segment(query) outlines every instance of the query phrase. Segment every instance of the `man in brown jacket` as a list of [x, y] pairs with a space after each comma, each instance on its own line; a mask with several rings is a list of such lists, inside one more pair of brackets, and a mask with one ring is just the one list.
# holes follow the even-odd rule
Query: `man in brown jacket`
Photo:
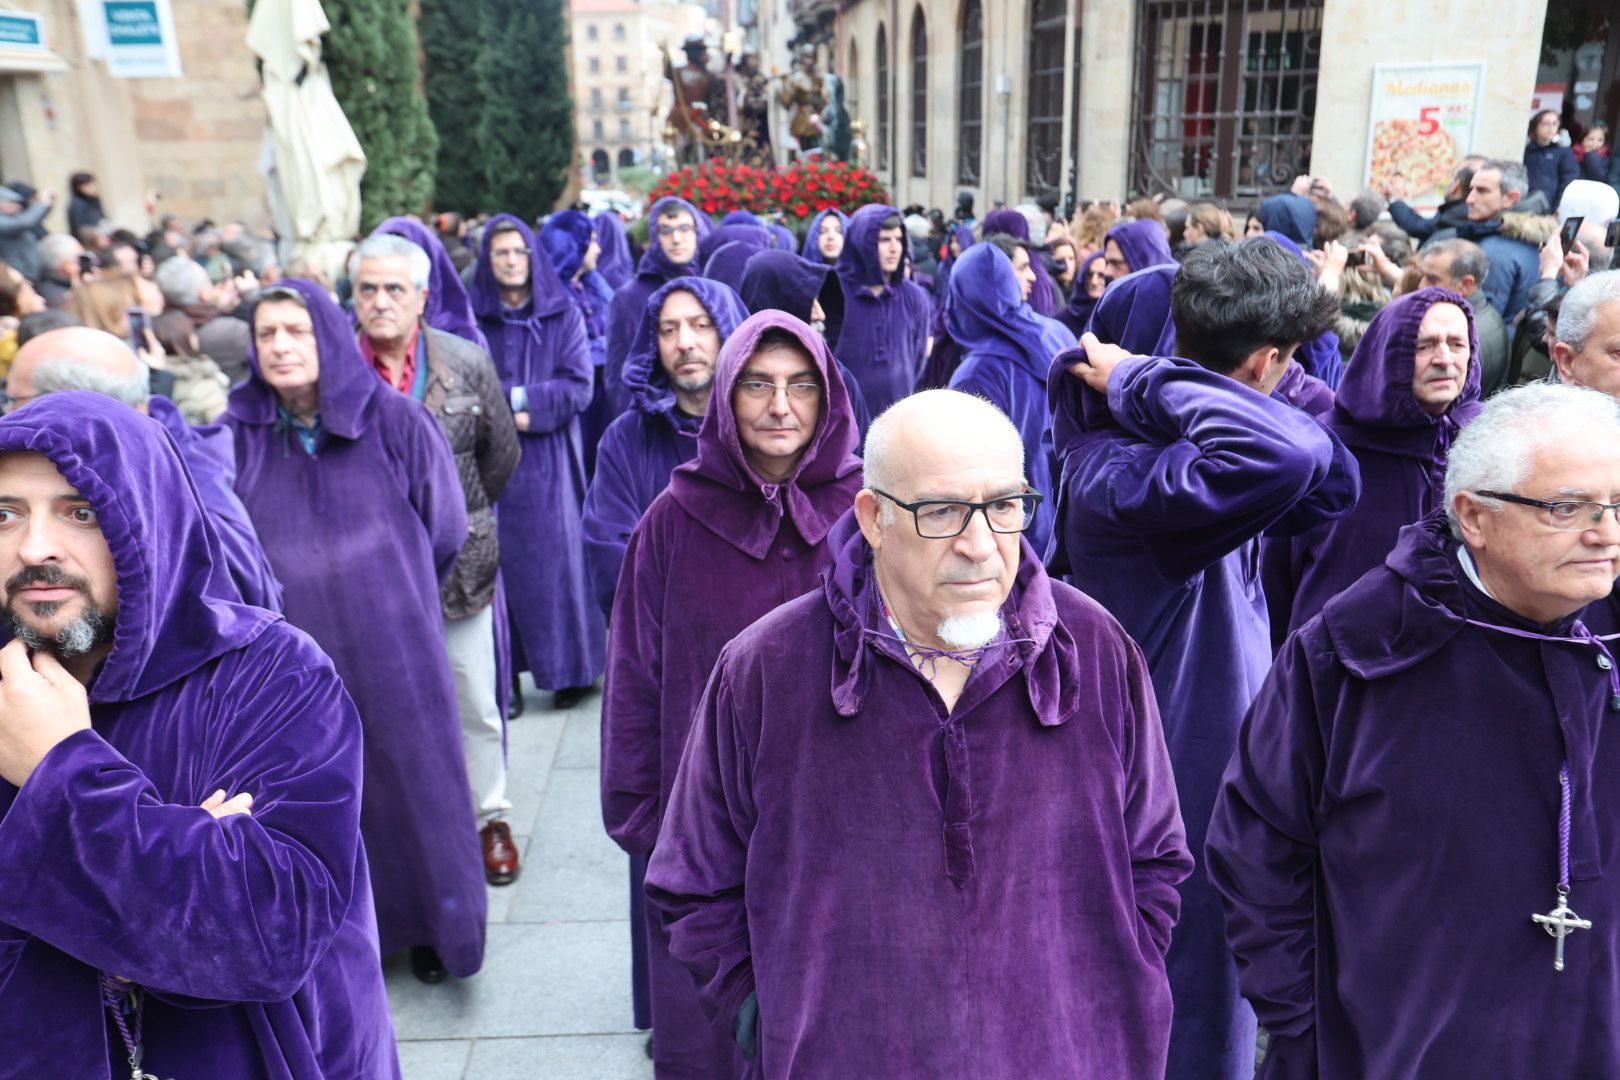
[[432, 263], [422, 247], [398, 235], [376, 234], [364, 241], [356, 251], [353, 287], [361, 353], [385, 382], [421, 401], [440, 422], [453, 449], [465, 497], [470, 532], [453, 573], [441, 590], [446, 644], [455, 681], [469, 773], [483, 845], [487, 880], [493, 885], [510, 884], [517, 876], [520, 860], [506, 818], [512, 806], [507, 799], [502, 715], [497, 703], [493, 603], [499, 548], [492, 506], [514, 472], [520, 453], [515, 422], [489, 355], [477, 345], [423, 323]]

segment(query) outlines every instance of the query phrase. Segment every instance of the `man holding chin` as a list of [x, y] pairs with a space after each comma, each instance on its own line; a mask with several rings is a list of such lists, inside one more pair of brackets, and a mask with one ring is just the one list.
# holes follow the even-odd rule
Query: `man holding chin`
[[863, 487], [827, 539], [831, 561], [817, 589], [758, 620], [723, 649], [699, 704], [647, 874], [648, 903], [660, 911], [673, 954], [696, 978], [710, 1015], [731, 1030], [760, 1077], [942, 1076], [1160, 1076], [1164, 1068], [1172, 1008], [1163, 958], [1180, 907], [1175, 886], [1192, 870], [1148, 670], [1138, 649], [1102, 607], [1047, 575], [1022, 535], [1041, 511], [1041, 495], [1028, 489], [1019, 430], [989, 402], [954, 390], [931, 390], [901, 400], [873, 424], [865, 446]]

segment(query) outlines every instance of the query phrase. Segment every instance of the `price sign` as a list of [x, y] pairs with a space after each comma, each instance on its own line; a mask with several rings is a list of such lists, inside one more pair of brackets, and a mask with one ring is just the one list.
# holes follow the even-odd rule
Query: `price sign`
[[1442, 202], [1458, 161], [1474, 149], [1485, 66], [1483, 60], [1446, 63], [1378, 65], [1374, 69], [1364, 181], [1370, 187], [1383, 192], [1397, 174], [1404, 182], [1407, 202], [1418, 208], [1433, 208]]

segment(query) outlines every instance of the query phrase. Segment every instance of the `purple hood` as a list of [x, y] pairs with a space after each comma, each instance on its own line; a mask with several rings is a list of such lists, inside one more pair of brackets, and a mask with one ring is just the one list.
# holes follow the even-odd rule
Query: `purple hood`
[[1169, 246], [1164, 226], [1160, 222], [1149, 219], [1124, 221], [1112, 227], [1105, 235], [1104, 244], [1111, 239], [1118, 245], [1131, 271], [1136, 272], [1155, 266], [1175, 264], [1175, 260]]
[[650, 296], [636, 330], [622, 373], [622, 381], [629, 391], [633, 405], [645, 413], [667, 413], [674, 405], [674, 394], [658, 356], [658, 323], [664, 301], [673, 291], [684, 290], [695, 296], [713, 319], [722, 344], [727, 341], [749, 313], [733, 290], [722, 283], [702, 278], [683, 277], [664, 284]]
[[484, 240], [480, 245], [471, 291], [472, 304], [475, 315], [481, 319], [501, 319], [501, 290], [495, 278], [490, 253], [490, 238], [496, 228], [508, 223], [516, 227], [530, 253], [530, 282], [532, 302], [531, 318], [551, 317], [567, 309], [572, 300], [546, 253], [527, 224], [515, 216], [502, 213], [491, 218], [484, 230]]
[[[660, 282], [687, 275], [697, 275], [700, 271], [704, 242], [714, 228], [711, 219], [687, 201], [673, 196], [668, 196], [658, 200], [650, 209], [647, 218], [649, 229], [648, 242], [636, 271], [637, 275], [655, 278]], [[684, 265], [675, 265], [665, 256], [656, 234], [659, 218], [667, 208], [683, 208], [692, 215], [696, 229], [697, 251], [692, 261]]]
[[837, 272], [849, 288], [859, 288], [878, 285], [892, 286], [905, 279], [910, 262], [909, 246], [902, 237], [901, 263], [892, 274], [885, 275], [880, 267], [877, 248], [883, 222], [891, 216], [899, 217], [899, 210], [884, 204], [869, 204], [858, 209], [848, 222], [846, 229], [846, 241], [837, 263]]
[[488, 351], [488, 344], [476, 322], [467, 290], [454, 263], [436, 233], [420, 223], [405, 217], [391, 217], [382, 222], [373, 233], [396, 235], [415, 243], [428, 254], [430, 261], [429, 294], [423, 320], [428, 326], [461, 337]]

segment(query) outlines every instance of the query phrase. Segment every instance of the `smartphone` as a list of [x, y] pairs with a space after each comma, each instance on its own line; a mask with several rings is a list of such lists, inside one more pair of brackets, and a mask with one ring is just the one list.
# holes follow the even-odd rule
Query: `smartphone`
[[1605, 240], [1605, 246], [1612, 252], [1618, 247], [1620, 247], [1620, 218], [1610, 223], [1607, 229]]
[[151, 321], [149, 313], [143, 308], [138, 306], [125, 309], [128, 328], [128, 341], [132, 349], [139, 352], [149, 348], [146, 332], [151, 328]]
[[1565, 222], [1560, 231], [1560, 241], [1563, 253], [1568, 256], [1573, 247], [1579, 230], [1584, 221], [1584, 216], [1572, 216]]
[[85, 252], [78, 257], [78, 263], [79, 271], [81, 276], [88, 275], [96, 269], [96, 256]]
[[1353, 251], [1347, 254], [1346, 268], [1357, 268], [1366, 266], [1369, 261], [1369, 257], [1365, 252], [1359, 251]]

